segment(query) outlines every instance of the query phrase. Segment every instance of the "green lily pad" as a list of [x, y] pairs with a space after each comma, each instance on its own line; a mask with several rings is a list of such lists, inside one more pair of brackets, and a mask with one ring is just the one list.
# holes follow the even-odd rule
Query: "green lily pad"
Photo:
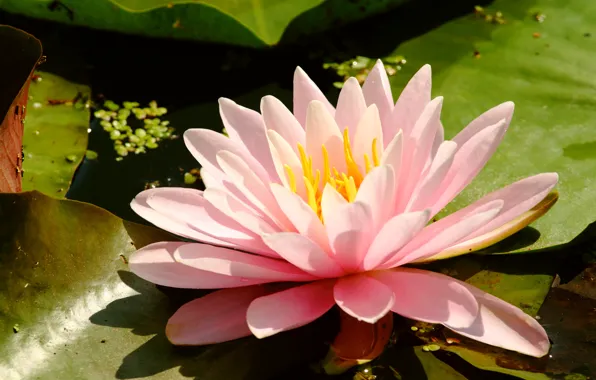
[[[541, 235], [534, 244], [523, 249], [546, 247], [567, 242], [585, 228], [596, 216], [592, 205], [596, 204], [596, 194], [593, 190], [596, 185], [596, 130], [592, 127], [596, 116], [596, 79], [592, 74], [596, 57], [596, 33], [592, 36], [596, 19], [596, 3], [590, 0], [563, 0], [511, 1], [497, 0], [486, 10], [491, 13], [501, 10], [506, 24], [496, 25], [472, 14], [450, 22], [402, 44], [393, 52], [409, 58], [399, 75], [392, 77], [393, 93], [398, 93], [415, 70], [427, 62], [433, 66], [433, 95], [444, 95], [443, 120], [447, 138], [452, 137], [474, 118], [486, 110], [502, 102], [510, 100], [516, 102], [516, 110], [510, 127], [503, 142], [486, 167], [472, 183], [446, 210], [452, 211], [470, 203], [487, 193], [527, 176], [543, 172], [559, 172], [559, 203], [534, 225]], [[538, 11], [547, 16], [543, 22], [538, 22], [533, 14]]]
[[403, 3], [408, 0], [347, 1], [341, 0], [263, 0], [259, 1], [241, 0], [89, 0], [64, 1], [44, 0], [0, 0], [0, 9], [8, 12], [75, 25], [154, 37], [188, 39], [256, 47], [278, 44], [282, 39], [293, 41], [298, 37], [322, 31], [372, 15], [382, 13]]
[[127, 271], [126, 258], [134, 250], [154, 241], [173, 240], [172, 236], [160, 230], [124, 221], [95, 206], [75, 201], [54, 199], [36, 191], [17, 194], [0, 194], [0, 378], [4, 380], [107, 379], [114, 378], [125, 379], [145, 377], [165, 379], [197, 378], [211, 380], [228, 379], [232, 380], [269, 378], [300, 363], [324, 355], [325, 349], [323, 342], [333, 330], [322, 328], [320, 323], [269, 339], [248, 338], [216, 346], [191, 348], [175, 348], [165, 339], [164, 328], [167, 320], [182, 303], [205, 292], [176, 291], [169, 297], [155, 287]]
[[30, 87], [23, 142], [25, 159], [23, 163], [24, 170], [23, 185], [23, 190], [37, 190], [52, 196], [63, 197], [68, 189], [75, 171], [85, 155], [87, 146], [90, 111], [80, 102], [75, 104], [71, 103], [78, 96], [84, 98], [89, 97], [90, 91], [89, 87], [83, 85], [72, 83], [53, 74], [42, 72], [36, 72], [40, 79], [34, 80]]
[[142, 12], [167, 7], [172, 7], [177, 4], [202, 4], [216, 9], [225, 14], [230, 16], [248, 29], [267, 44], [274, 44], [278, 42], [286, 28], [293, 19], [302, 13], [322, 3], [324, 0], [301, 0], [297, 1], [277, 0], [266, 0], [257, 2], [245, 0], [166, 0], [109, 0], [117, 5], [130, 12]]

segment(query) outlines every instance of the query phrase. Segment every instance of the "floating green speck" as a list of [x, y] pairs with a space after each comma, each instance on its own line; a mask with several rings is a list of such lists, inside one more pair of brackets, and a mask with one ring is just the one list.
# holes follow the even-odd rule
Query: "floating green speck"
[[77, 161], [77, 156], [74, 154], [70, 154], [72, 155], [67, 155], [65, 158], [67, 162], [71, 163], [75, 163], [73, 162]]

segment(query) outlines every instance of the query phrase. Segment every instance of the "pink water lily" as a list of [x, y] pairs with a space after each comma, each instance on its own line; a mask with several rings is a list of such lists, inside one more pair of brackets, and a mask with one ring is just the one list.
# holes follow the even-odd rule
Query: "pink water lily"
[[[178, 345], [200, 345], [228, 341], [253, 334], [260, 339], [313, 322], [337, 304], [347, 315], [372, 324], [391, 312], [420, 321], [436, 323], [481, 342], [541, 358], [549, 351], [549, 340], [542, 326], [521, 310], [466, 283], [439, 273], [403, 266], [440, 259], [481, 249], [511, 235], [540, 216], [554, 203], [549, 194], [557, 182], [557, 173], [545, 173], [526, 178], [488, 195], [474, 203], [433, 223], [431, 219], [468, 185], [494, 153], [508, 127], [514, 109], [512, 102], [502, 103], [478, 117], [450, 141], [445, 140], [440, 117], [442, 97], [431, 99], [431, 69], [427, 64], [414, 75], [394, 105], [388, 79], [382, 63], [378, 62], [362, 87], [354, 77], [345, 82], [335, 109], [300, 67], [295, 71], [293, 113], [272, 95], [262, 98], [260, 114], [226, 99], [220, 99], [220, 113], [229, 138], [212, 130], [192, 129], [184, 133], [185, 144], [201, 165], [206, 191], [178, 188], [161, 188], [144, 191], [133, 200], [132, 207], [142, 217], [161, 228], [197, 242], [160, 242], [144, 247], [130, 257], [130, 269], [139, 276], [154, 283], [177, 288], [222, 289], [183, 305], [170, 319], [165, 330], [170, 341]], [[262, 285], [278, 282], [287, 284], [276, 288]]]

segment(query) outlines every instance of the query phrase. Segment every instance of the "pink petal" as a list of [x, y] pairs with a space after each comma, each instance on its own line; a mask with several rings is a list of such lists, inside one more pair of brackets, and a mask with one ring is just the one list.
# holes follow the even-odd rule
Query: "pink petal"
[[335, 254], [335, 258], [340, 265], [348, 272], [353, 272], [357, 271], [364, 257], [373, 236], [371, 232], [372, 217], [370, 207], [362, 202], [355, 202], [344, 205], [338, 208], [335, 213], [325, 217], [325, 223], [331, 248]]
[[378, 109], [375, 105], [371, 105], [365, 111], [357, 125], [352, 143], [354, 159], [360, 166], [363, 170], [365, 167], [364, 155], [367, 155], [372, 164], [372, 143], [376, 138], [376, 148], [379, 155], [382, 156], [384, 148], [382, 127]]
[[335, 110], [321, 91], [317, 86], [300, 67], [297, 67], [294, 75], [293, 108], [293, 112], [297, 120], [302, 126], [306, 126], [306, 119], [307, 109], [310, 103], [314, 100], [320, 101], [333, 117]]
[[[442, 259], [477, 250], [488, 246], [500, 241], [525, 227], [544, 213], [544, 209], [531, 210], [545, 199], [556, 184], [559, 176], [555, 173], [544, 173], [535, 176], [529, 177], [494, 192], [473, 203], [470, 207], [478, 207], [499, 198], [504, 201], [504, 205], [499, 214], [491, 221], [473, 233], [464, 240], [424, 260], [428, 261]], [[548, 210], [556, 198], [547, 202]], [[513, 222], [513, 225], [508, 225]]]
[[306, 153], [310, 156], [312, 156], [313, 168], [321, 171], [321, 176], [323, 173], [323, 159], [322, 146], [324, 145], [328, 152], [330, 166], [337, 168], [341, 173], [345, 166], [343, 142], [343, 138], [335, 121], [322, 102], [314, 101], [309, 104], [306, 120]]
[[436, 192], [445, 178], [452, 164], [457, 148], [457, 144], [451, 141], [445, 141], [440, 146], [431, 164], [428, 172], [419, 184], [417, 189], [414, 190], [413, 195], [405, 209], [407, 211], [417, 211], [433, 205], [436, 197]]
[[398, 127], [403, 131], [404, 137], [408, 137], [413, 129], [416, 122], [431, 99], [431, 69], [430, 65], [424, 65], [412, 78], [408, 83], [402, 92], [397, 101], [388, 122], [383, 121], [383, 133], [387, 143], [397, 132]]
[[333, 290], [334, 280], [321, 280], [255, 299], [250, 305], [247, 312], [247, 323], [252, 333], [258, 338], [264, 338], [285, 331], [303, 326], [315, 320], [327, 312], [335, 303], [333, 296]]
[[241, 287], [266, 282], [266, 280], [260, 279], [252, 279], [237, 277], [215, 273], [198, 269], [188, 266], [176, 261], [173, 256], [176, 250], [188, 244], [197, 244], [195, 243], [173, 242], [158, 242], [146, 246], [132, 254], [129, 259], [129, 269], [138, 276], [150, 282], [160, 285], [178, 288], [212, 289], [238, 287]]
[[229, 99], [223, 98], [219, 98], [219, 105], [220, 115], [226, 130], [232, 141], [238, 142], [245, 146], [250, 154], [260, 163], [267, 173], [271, 181], [275, 182], [279, 181], [268, 146], [268, 142], [264, 125], [263, 118], [258, 112], [241, 106]]
[[323, 190], [323, 194], [321, 200], [321, 208], [323, 220], [328, 220], [333, 217], [333, 215], [337, 213], [339, 209], [348, 204], [347, 200], [343, 196], [337, 192], [337, 190], [330, 185], [326, 184]]
[[153, 194], [155, 194], [157, 189], [149, 189], [138, 194], [133, 200], [130, 205], [133, 211], [146, 220], [158, 227], [171, 233], [193, 240], [197, 240], [213, 244], [225, 245], [228, 244], [224, 241], [203, 233], [197, 230], [184, 221], [158, 212], [151, 208], [147, 202], [148, 198]]
[[387, 314], [392, 308], [395, 302], [395, 298], [393, 290], [383, 283], [373, 278], [366, 275], [354, 275], [340, 278], [335, 285], [333, 294], [337, 305], [349, 315], [357, 319], [371, 324], [375, 323]]
[[240, 225], [246, 230], [251, 232], [255, 237], [270, 233], [278, 232], [278, 228], [270, 224], [255, 213], [244, 204], [230, 194], [229, 192], [215, 188], [207, 188], [204, 192], [205, 199], [216, 208]]
[[458, 333], [467, 337], [484, 343], [536, 357], [542, 357], [548, 353], [550, 346], [550, 341], [544, 328], [533, 318], [518, 308], [502, 300], [463, 282], [458, 282], [467, 288], [475, 297], [479, 305], [478, 316], [470, 326], [463, 326], [459, 328], [455, 326], [446, 326]]
[[377, 61], [373, 68], [370, 72], [362, 88], [367, 107], [375, 103], [378, 108], [381, 119], [384, 123], [389, 122], [389, 118], [393, 110], [393, 99], [389, 80], [384, 65], [381, 60], [377, 60]]
[[261, 105], [261, 112], [266, 125], [266, 130], [272, 130], [278, 133], [284, 140], [288, 142], [294, 151], [297, 152], [297, 144], [299, 143], [303, 145], [305, 144], [305, 134], [304, 129], [291, 112], [286, 107], [283, 103], [273, 96], [266, 96], [262, 98]]
[[558, 173], [543, 173], [530, 177], [526, 178], [488, 195], [473, 204], [477, 206], [491, 201], [495, 199], [499, 199], [503, 200], [504, 204], [498, 216], [470, 236], [472, 238], [483, 234], [489, 232], [514, 219], [523, 213], [529, 210], [545, 198], [550, 191], [554, 188], [558, 181]]
[[327, 277], [338, 277], [344, 274], [344, 271], [332, 257], [314, 242], [310, 239], [299, 234], [286, 232], [268, 235], [263, 238], [264, 242], [273, 250], [286, 260], [306, 272], [322, 278]]
[[217, 132], [205, 129], [189, 129], [184, 134], [184, 140], [187, 148], [197, 161], [213, 175], [220, 179], [224, 176], [216, 158], [218, 152], [225, 150], [237, 155], [250, 165], [254, 172], [263, 180], [268, 180], [268, 175], [263, 167], [247, 150], [244, 146]]
[[221, 181], [223, 178], [223, 173], [218, 169], [216, 174], [213, 174], [209, 172], [210, 171], [203, 167], [200, 170], [200, 177], [202, 181], [206, 188], [211, 187], [221, 187]]
[[384, 225], [371, 244], [363, 260], [362, 269], [367, 270], [373, 270], [381, 264], [385, 262], [423, 229], [429, 220], [430, 216], [430, 210], [401, 214], [395, 216]]
[[458, 328], [467, 327], [473, 324], [479, 312], [478, 302], [468, 287], [463, 285], [458, 281], [452, 278], [438, 273], [410, 268], [396, 268], [391, 270], [375, 272], [375, 278], [393, 290], [395, 297], [395, 302], [391, 310], [405, 317], [429, 323], [440, 323], [451, 328]]
[[282, 230], [291, 230], [291, 224], [285, 215], [281, 210], [270, 191], [270, 190], [252, 170], [250, 166], [238, 156], [230, 152], [224, 151], [220, 151], [217, 155], [217, 161], [222, 169], [234, 184], [250, 202], [256, 206], [261, 212], [275, 222], [278, 227]]
[[430, 102], [425, 108], [410, 134], [408, 138], [404, 135], [404, 148], [402, 167], [399, 180], [400, 186], [397, 203], [397, 211], [402, 213], [405, 208], [428, 160], [429, 160], [433, 141], [438, 129], [441, 125], [440, 120], [443, 98], [439, 96]]
[[394, 171], [394, 176], [396, 179], [400, 178], [402, 169], [403, 147], [403, 135], [401, 129], [394, 137], [385, 150], [381, 159], [381, 166], [388, 165], [392, 167]]
[[248, 233], [242, 226], [211, 205], [198, 190], [183, 188], [157, 188], [151, 189], [146, 203], [154, 210], [168, 217], [182, 221], [206, 234], [225, 241], [240, 239], [251, 240], [252, 234]]
[[441, 122], [440, 125], [435, 136], [431, 150], [431, 160], [432, 158], [433, 160], [437, 153], [439, 148], [444, 141], [444, 128]]
[[303, 201], [300, 197], [293, 193], [288, 189], [276, 184], [271, 184], [271, 190], [280, 207], [299, 233], [309, 238], [325, 251], [330, 252], [329, 244], [325, 227], [317, 215], [308, 204]]
[[250, 279], [264, 280], [269, 282], [284, 281], [312, 281], [316, 278], [297, 268], [288, 262], [250, 254], [239, 251], [207, 245], [195, 243], [190, 243], [179, 246], [173, 253], [174, 259], [178, 262], [191, 267], [205, 271], [228, 276]]
[[428, 257], [465, 238], [494, 218], [499, 212], [503, 205], [503, 200], [496, 200], [471, 210], [466, 208], [460, 213], [455, 213], [444, 218], [428, 226], [409, 243], [393, 257], [386, 262], [383, 267], [393, 267], [401, 265]]
[[483, 129], [496, 124], [505, 119], [505, 124], [509, 125], [513, 115], [514, 109], [514, 102], [505, 102], [487, 111], [475, 119], [465, 128], [456, 135], [452, 140], [457, 143], [460, 148], [469, 140]]
[[433, 215], [437, 213], [465, 188], [475, 177], [485, 165], [497, 148], [503, 137], [508, 125], [505, 119], [496, 124], [483, 129], [471, 138], [457, 151], [452, 165], [446, 177], [445, 181], [441, 186], [439, 191], [441, 195], [432, 208]]
[[287, 141], [276, 132], [270, 129], [267, 134], [270, 142], [270, 147], [276, 168], [284, 186], [289, 186], [289, 181], [284, 165], [288, 165], [294, 174], [297, 192], [302, 197], [307, 197], [302, 174], [303, 172], [302, 165], [294, 150], [297, 150], [297, 146], [293, 149]]
[[393, 216], [392, 211], [394, 207], [396, 188], [394, 173], [393, 169], [389, 166], [381, 166], [372, 170], [364, 179], [359, 189], [355, 200], [363, 203], [369, 206], [372, 214], [373, 224], [373, 230], [378, 231], [383, 224]]
[[350, 134], [350, 138], [353, 139], [356, 128], [357, 125], [367, 108], [362, 90], [359, 83], [355, 78], [351, 77], [345, 82], [343, 87], [340, 92], [335, 113], [335, 120], [341, 132], [343, 132], [345, 128], [349, 128]]
[[219, 343], [252, 335], [246, 321], [246, 311], [253, 300], [269, 293], [265, 287], [257, 285], [233, 289], [219, 290], [189, 302], [178, 309], [168, 321], [166, 328], [166, 335], [169, 341], [175, 345], [189, 346], [194, 345], [205, 345]]

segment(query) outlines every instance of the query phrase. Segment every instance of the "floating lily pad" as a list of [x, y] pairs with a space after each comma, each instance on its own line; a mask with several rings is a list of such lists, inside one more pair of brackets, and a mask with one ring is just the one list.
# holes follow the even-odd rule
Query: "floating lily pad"
[[380, 0], [363, 2], [338, 0], [264, 0], [260, 1], [240, 0], [90, 0], [65, 1], [43, 0], [1, 0], [0, 9], [13, 13], [23, 14], [30, 17], [47, 19], [68, 24], [154, 37], [189, 39], [257, 47], [277, 44], [285, 33], [292, 40], [304, 35], [329, 29], [340, 24], [345, 24], [375, 14], [381, 13], [402, 3], [407, 0]]
[[90, 111], [84, 106], [84, 101], [76, 100], [77, 96], [82, 100], [90, 95], [90, 89], [86, 86], [69, 82], [53, 74], [42, 72], [37, 72], [38, 78], [30, 85], [29, 96], [23, 143], [25, 159], [23, 165], [25, 173], [23, 179], [23, 190], [37, 190], [52, 196], [63, 197], [68, 189], [75, 171], [85, 155], [87, 145]]
[[324, 342], [334, 331], [321, 328], [321, 323], [263, 340], [249, 338], [210, 347], [188, 348], [174, 348], [164, 336], [165, 322], [182, 302], [205, 293], [175, 290], [170, 298], [153, 285], [128, 272], [126, 262], [128, 255], [136, 249], [154, 241], [173, 240], [172, 236], [154, 228], [127, 222], [95, 206], [74, 201], [53, 199], [38, 192], [26, 192], [19, 194], [0, 194], [0, 376], [1, 380], [109, 379], [114, 378], [125, 379], [145, 377], [165, 379], [197, 378], [211, 380], [230, 380], [270, 378], [291, 367], [324, 355]]
[[[596, 78], [593, 74], [596, 55], [596, 35], [589, 34], [596, 22], [596, 3], [591, 0], [563, 0], [511, 1], [497, 0], [484, 10], [492, 15], [501, 10], [505, 25], [493, 24], [473, 14], [447, 23], [399, 46], [394, 53], [406, 56], [409, 60], [400, 73], [391, 79], [394, 92], [398, 93], [415, 70], [427, 62], [433, 66], [433, 95], [444, 95], [443, 120], [447, 138], [452, 137], [474, 118], [486, 110], [502, 102], [510, 100], [516, 102], [516, 110], [510, 127], [501, 146], [482, 172], [447, 210], [452, 211], [472, 202], [487, 193], [527, 176], [542, 172], [558, 172], [560, 176], [558, 204], [534, 225], [541, 235], [534, 244], [523, 249], [547, 247], [569, 241], [596, 218], [596, 214], [592, 205], [596, 204], [596, 130], [593, 126], [596, 119]], [[543, 22], [538, 22], [535, 17], [537, 11], [547, 16]]]

